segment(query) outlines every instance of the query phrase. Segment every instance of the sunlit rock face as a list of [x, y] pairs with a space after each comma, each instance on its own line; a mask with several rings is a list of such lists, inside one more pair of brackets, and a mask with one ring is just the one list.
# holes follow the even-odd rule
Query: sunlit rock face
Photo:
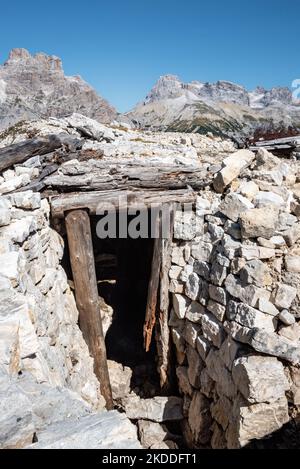
[[231, 82], [222, 80], [215, 83], [206, 83], [198, 81], [192, 81], [184, 84], [177, 76], [169, 75], [160, 77], [145, 99], [125, 115], [140, 127], [155, 130], [204, 133], [211, 132], [217, 135], [236, 138], [268, 136], [270, 134], [281, 136], [299, 131], [300, 127], [300, 107], [293, 100], [291, 90], [286, 87], [278, 87], [267, 90], [261, 87], [257, 87], [252, 91], [248, 91], [245, 87]]
[[69, 77], [64, 74], [61, 60], [57, 57], [39, 53], [32, 55], [25, 49], [13, 49], [10, 53], [7, 61], [0, 68], [0, 130], [25, 119], [37, 119], [43, 117], [62, 117], [77, 112], [105, 123], [111, 122], [117, 114], [114, 108], [105, 100], [98, 95], [94, 89], [78, 76]]

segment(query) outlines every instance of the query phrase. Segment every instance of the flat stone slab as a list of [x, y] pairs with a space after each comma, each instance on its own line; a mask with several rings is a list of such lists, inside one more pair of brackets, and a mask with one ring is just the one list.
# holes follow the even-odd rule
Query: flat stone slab
[[78, 419], [68, 419], [51, 425], [43, 431], [37, 433], [38, 442], [26, 447], [32, 449], [142, 449], [137, 437], [137, 428], [129, 420], [126, 415], [115, 411], [103, 412], [82, 417]]
[[142, 399], [137, 396], [133, 396], [125, 399], [124, 398], [125, 410], [127, 417], [134, 420], [138, 420], [142, 419], [147, 420], [151, 420], [155, 422], [174, 421], [180, 420], [183, 418], [182, 409], [182, 399], [174, 396], [166, 397], [159, 396], [149, 399]]

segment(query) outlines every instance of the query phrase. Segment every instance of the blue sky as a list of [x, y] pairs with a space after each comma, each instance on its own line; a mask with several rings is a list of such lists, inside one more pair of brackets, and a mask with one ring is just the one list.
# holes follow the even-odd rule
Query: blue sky
[[62, 57], [65, 72], [69, 75], [79, 74], [92, 85], [120, 111], [128, 110], [144, 97], [160, 75], [170, 73], [178, 75], [185, 81], [197, 80], [204, 81], [230, 80], [244, 85], [248, 88], [254, 88], [257, 84], [269, 87], [280, 85], [290, 86], [293, 79], [300, 78], [299, 47], [300, 15], [300, 1], [282, 0], [212, 0], [204, 2], [195, 0], [174, 1], [168, 0], [84, 0], [55, 0], [49, 1], [15, 0], [0, 3], [0, 63], [5, 60], [12, 47], [24, 47], [33, 52], [42, 51]]

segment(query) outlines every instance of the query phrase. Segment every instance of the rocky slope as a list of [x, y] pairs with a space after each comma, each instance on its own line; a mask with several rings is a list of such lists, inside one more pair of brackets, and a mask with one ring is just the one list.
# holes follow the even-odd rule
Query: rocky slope
[[138, 104], [133, 110], [125, 115], [143, 128], [150, 128], [154, 130], [161, 130], [205, 133], [210, 131], [218, 135], [237, 138], [272, 133], [286, 134], [297, 131], [300, 127], [300, 107], [294, 104], [291, 91], [287, 88], [274, 88], [268, 91], [258, 86], [254, 91], [250, 92], [240, 85], [225, 81], [219, 81], [213, 84], [196, 81], [184, 84], [178, 77], [171, 75], [161, 76], [143, 102]]
[[43, 53], [39, 53], [33, 56], [26, 49], [13, 49], [4, 65], [0, 67], [0, 129], [3, 129], [20, 121], [50, 116], [55, 117], [61, 117], [78, 112], [102, 122], [109, 122], [116, 117], [116, 110], [105, 100], [98, 95], [93, 88], [78, 76], [65, 76], [60, 59], [54, 56], [49, 56]]

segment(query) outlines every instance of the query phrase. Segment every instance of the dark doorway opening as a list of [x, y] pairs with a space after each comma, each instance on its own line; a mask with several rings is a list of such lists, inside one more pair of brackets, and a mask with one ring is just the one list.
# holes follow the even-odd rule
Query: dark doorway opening
[[[101, 217], [92, 216], [91, 225], [99, 296], [112, 308], [113, 312], [110, 325], [105, 336], [107, 356], [108, 360], [113, 360], [132, 369], [132, 377], [131, 388], [139, 391], [142, 397], [150, 397], [159, 391], [159, 377], [157, 371], [157, 354], [155, 341], [153, 338], [149, 352], [145, 352], [143, 332], [147, 302], [148, 289], [151, 273], [154, 239], [150, 237], [133, 239], [129, 237], [125, 238], [121, 237], [100, 239], [97, 235], [97, 223]], [[133, 217], [128, 216], [128, 225]], [[150, 213], [149, 215], [149, 227], [150, 225]]]
[[[148, 222], [149, 230], [148, 237], [134, 239], [130, 237], [122, 238], [118, 236], [114, 237], [99, 238], [97, 234], [97, 223], [104, 217], [98, 216], [90, 216], [91, 229], [100, 307], [104, 329], [107, 358], [132, 369], [131, 389], [144, 398], [151, 397], [161, 393], [159, 374], [157, 370], [158, 356], [154, 331], [149, 351], [145, 351], [143, 333], [147, 306], [148, 290], [151, 273], [152, 261], [155, 241], [151, 234], [152, 223], [150, 211], [148, 211]], [[65, 250], [62, 264], [70, 280], [72, 280], [72, 274], [67, 237], [65, 237]], [[134, 216], [127, 215], [128, 226]], [[119, 220], [117, 216], [117, 226], [116, 233], [119, 234]], [[105, 312], [109, 312], [109, 318]]]

